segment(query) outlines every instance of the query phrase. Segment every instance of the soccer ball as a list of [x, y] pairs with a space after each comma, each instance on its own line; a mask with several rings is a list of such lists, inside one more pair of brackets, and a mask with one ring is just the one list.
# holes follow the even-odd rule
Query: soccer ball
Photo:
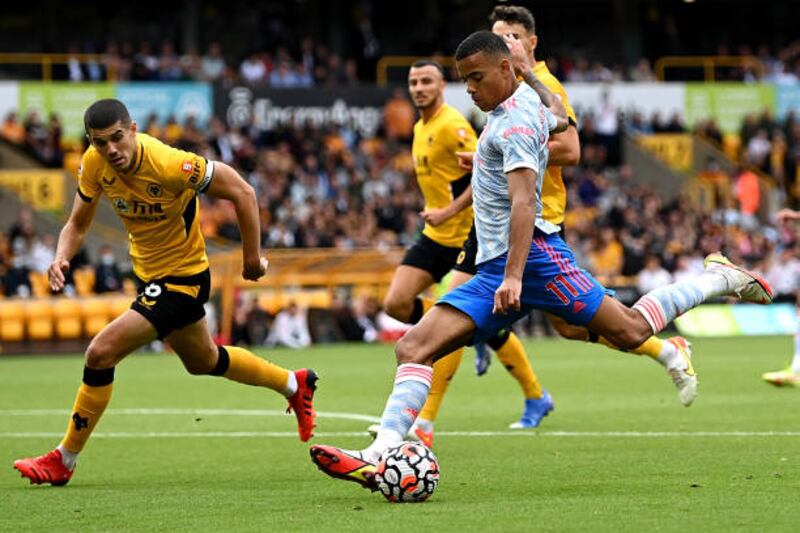
[[401, 503], [410, 502], [422, 502], [432, 495], [438, 485], [440, 473], [437, 459], [431, 450], [419, 442], [406, 442], [401, 445], [390, 449], [383, 453], [377, 467], [375, 478], [379, 491], [391, 502]]

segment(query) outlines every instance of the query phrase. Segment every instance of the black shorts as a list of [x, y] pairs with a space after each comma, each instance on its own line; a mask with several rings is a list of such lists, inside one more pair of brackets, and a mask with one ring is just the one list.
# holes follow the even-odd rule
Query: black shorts
[[454, 247], [448, 247], [437, 243], [423, 234], [412, 247], [408, 249], [403, 259], [401, 264], [415, 267], [424, 270], [431, 274], [435, 282], [439, 282], [453, 267], [462, 248]]
[[[477, 274], [477, 268], [475, 262], [477, 254], [477, 239], [474, 224], [457, 258], [456, 263], [453, 269], [473, 276]], [[563, 222], [558, 233], [566, 243], [565, 230]]]
[[136, 278], [137, 288], [137, 297], [130, 307], [146, 318], [157, 330], [159, 339], [163, 339], [171, 333], [196, 322], [205, 316], [204, 304], [208, 301], [210, 290], [210, 272], [208, 269], [200, 273], [191, 276], [181, 277], [172, 276], [153, 280], [146, 282]]
[[452, 269], [474, 276], [477, 272], [476, 263], [475, 265], [478, 244], [474, 224], [457, 258], [455, 265]]

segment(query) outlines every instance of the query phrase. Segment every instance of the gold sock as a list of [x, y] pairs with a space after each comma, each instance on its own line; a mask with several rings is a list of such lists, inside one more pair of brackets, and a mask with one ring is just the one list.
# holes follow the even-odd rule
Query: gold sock
[[[661, 339], [655, 336], [652, 336], [638, 347], [632, 350], [628, 350], [628, 352], [640, 355], [646, 355], [658, 361], [662, 349], [663, 343]], [[597, 342], [614, 350], [622, 351], [603, 337], [599, 337]]]
[[[266, 387], [285, 394], [289, 378], [289, 371], [257, 356], [245, 349], [233, 346], [225, 346], [224, 350], [229, 356], [229, 365], [222, 375], [226, 378], [244, 384]], [[221, 349], [219, 357], [223, 357]]]
[[71, 419], [61, 445], [69, 451], [77, 454], [82, 451], [92, 432], [103, 413], [111, 398], [113, 383], [100, 386], [92, 386], [82, 383], [79, 388], [73, 407]]
[[419, 414], [418, 417], [431, 422], [435, 421], [450, 381], [457, 371], [461, 361], [464, 349], [460, 348], [436, 361], [433, 366], [433, 375], [430, 389], [427, 400]]
[[512, 332], [504, 344], [495, 350], [499, 360], [519, 383], [524, 393], [526, 399], [537, 398], [542, 398], [543, 392], [540, 383], [527, 357], [523, 346], [520, 339]]

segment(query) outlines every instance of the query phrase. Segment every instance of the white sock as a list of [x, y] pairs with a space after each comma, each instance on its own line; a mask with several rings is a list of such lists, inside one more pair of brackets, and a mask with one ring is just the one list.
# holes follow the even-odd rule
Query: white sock
[[68, 470], [73, 470], [75, 466], [79, 452], [72, 452], [68, 450], [61, 444], [57, 448], [60, 452], [62, 456], [62, 462]]
[[298, 385], [295, 373], [290, 370], [286, 386], [283, 392], [284, 396], [288, 398], [295, 394], [298, 388]]
[[387, 450], [401, 444], [406, 436], [398, 434], [396, 431], [381, 428], [378, 433], [375, 440], [365, 449], [361, 452], [364, 460], [376, 464], [378, 463], [382, 454]]
[[662, 344], [661, 352], [656, 360], [663, 366], [668, 369], [679, 367], [680, 369], [686, 364], [678, 349], [674, 344], [665, 340]]

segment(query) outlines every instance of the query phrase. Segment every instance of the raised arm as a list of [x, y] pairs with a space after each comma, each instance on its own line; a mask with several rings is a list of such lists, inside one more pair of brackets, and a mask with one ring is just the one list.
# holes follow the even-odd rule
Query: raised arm
[[214, 162], [214, 169], [211, 181], [206, 193], [211, 196], [231, 201], [234, 205], [236, 212], [238, 225], [242, 239], [243, 263], [242, 275], [244, 279], [256, 281], [266, 273], [268, 263], [266, 259], [261, 257], [260, 246], [260, 224], [258, 206], [254, 189], [231, 167], [221, 162]]
[[556, 119], [556, 127], [550, 133], [557, 133], [565, 131], [569, 127], [569, 122], [565, 107], [558, 96], [553, 93], [533, 72], [531, 66], [529, 56], [525, 51], [520, 40], [512, 35], [504, 35], [504, 39], [509, 48], [515, 73], [523, 79], [539, 96], [543, 103], [550, 111]]

